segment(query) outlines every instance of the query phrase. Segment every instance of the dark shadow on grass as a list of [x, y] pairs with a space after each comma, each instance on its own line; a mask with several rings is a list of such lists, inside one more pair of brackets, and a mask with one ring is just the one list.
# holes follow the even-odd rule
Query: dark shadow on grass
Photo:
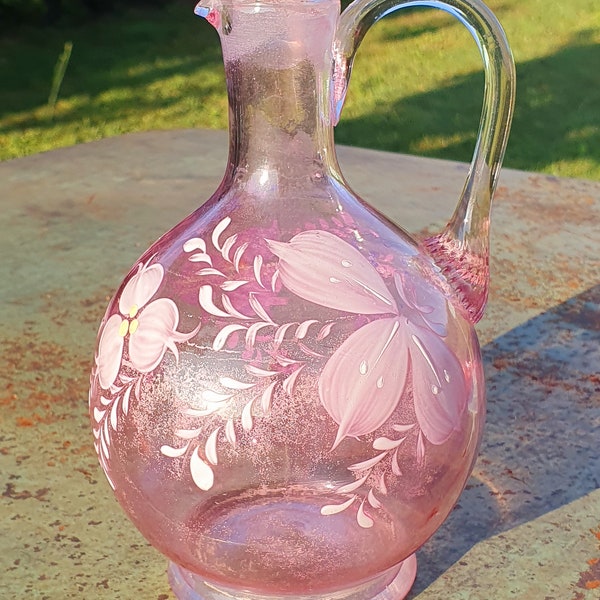
[[477, 543], [503, 531], [532, 520], [579, 498], [600, 487], [600, 464], [597, 423], [600, 418], [600, 383], [597, 372], [600, 361], [600, 284], [510, 331], [483, 348], [488, 398], [487, 424], [478, 464], [456, 508], [438, 532], [419, 552], [420, 568], [413, 594], [422, 591]]
[[[539, 171], [554, 162], [575, 159], [590, 159], [598, 165], [600, 161], [600, 45], [587, 42], [585, 34], [553, 55], [517, 64], [517, 100], [512, 130], [505, 165], [517, 169]], [[483, 89], [483, 76], [481, 72], [451, 81], [446, 87], [400, 100], [393, 105], [383, 104], [368, 115], [353, 119], [342, 119], [336, 131], [336, 142], [344, 144], [469, 162], [473, 151], [481, 108]], [[451, 111], [447, 106], [459, 106], [460, 110]], [[439, 143], [424, 143], [439, 138]]]
[[[203, 20], [193, 15], [193, 5], [175, 3], [163, 9], [153, 8], [146, 10], [132, 9], [123, 14], [106, 16], [95, 22], [77, 26], [47, 29], [33, 28], [19, 31], [18, 35], [0, 40], [0, 78], [5, 84], [0, 89], [0, 118], [35, 109], [46, 104], [52, 80], [54, 66], [66, 40], [73, 42], [73, 51], [60, 92], [60, 98], [79, 97], [93, 98], [99, 94], [120, 88], [133, 89], [128, 108], [125, 101], [107, 102], [106, 111], [135, 108], [139, 101], [139, 94], [135, 94], [135, 89], [175, 74], [184, 76], [192, 74], [201, 68], [222, 65], [221, 53], [217, 35], [211, 26]], [[2, 130], [7, 131], [35, 125], [44, 127], [45, 122], [34, 119], [18, 122]], [[59, 117], [66, 120], [78, 120], [87, 116], [84, 107]], [[161, 103], [157, 97], [147, 99], [154, 100], [154, 106]]]

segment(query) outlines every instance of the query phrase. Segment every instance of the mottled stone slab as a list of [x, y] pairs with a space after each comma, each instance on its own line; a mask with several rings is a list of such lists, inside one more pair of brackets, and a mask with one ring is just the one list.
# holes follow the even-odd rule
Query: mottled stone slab
[[[96, 462], [87, 416], [87, 385], [96, 331], [109, 297], [135, 259], [157, 237], [206, 200], [219, 183], [226, 161], [226, 133], [200, 130], [134, 134], [0, 163], [0, 406], [0, 598], [88, 598], [166, 600], [172, 598], [165, 576], [166, 561], [148, 545], [120, 511]], [[420, 570], [411, 598], [458, 600], [597, 600], [600, 596], [600, 458], [600, 184], [506, 170], [502, 175], [495, 203], [492, 242], [492, 282], [486, 318], [478, 325], [487, 375], [489, 417], [481, 455], [469, 484], [448, 521], [419, 553]], [[420, 235], [440, 228], [451, 214], [467, 170], [464, 164], [340, 147], [340, 161], [349, 181], [362, 196], [405, 228]]]

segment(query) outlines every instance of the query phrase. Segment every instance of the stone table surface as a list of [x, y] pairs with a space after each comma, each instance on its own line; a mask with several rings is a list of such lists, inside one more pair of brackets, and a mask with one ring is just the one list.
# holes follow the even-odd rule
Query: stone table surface
[[[61, 599], [74, 598], [167, 600], [172, 598], [165, 574], [166, 560], [146, 543], [120, 510], [97, 463], [87, 416], [87, 388], [96, 332], [109, 297], [134, 261], [150, 243], [209, 197], [221, 179], [226, 159], [226, 133], [217, 131], [189, 130], [129, 135], [0, 163], [0, 595], [1, 599]], [[494, 204], [490, 298], [485, 318], [478, 324], [487, 380], [489, 414], [479, 460], [458, 505], [441, 529], [419, 552], [419, 573], [410, 598], [421, 600], [599, 600], [600, 587], [600, 183], [503, 170]], [[358, 193], [416, 236], [439, 229], [450, 215], [462, 187], [467, 165], [359, 149], [339, 148], [344, 173]]]

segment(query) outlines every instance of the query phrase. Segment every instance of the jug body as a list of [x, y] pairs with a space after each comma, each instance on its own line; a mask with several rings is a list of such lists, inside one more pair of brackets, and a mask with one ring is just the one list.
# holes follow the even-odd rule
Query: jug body
[[351, 192], [338, 168], [333, 142], [336, 84], [332, 75], [339, 7], [328, 0], [285, 2], [240, 0], [229, 4], [199, 5], [198, 12], [214, 23], [222, 39], [230, 107], [230, 151], [224, 179], [212, 198], [156, 242], [136, 262], [110, 302], [100, 328], [91, 378], [90, 411], [98, 458], [121, 505], [142, 534], [171, 561], [170, 582], [178, 598], [212, 600], [234, 597], [252, 600], [289, 597], [299, 600], [397, 600], [405, 596], [415, 576], [414, 552], [434, 533], [452, 509], [473, 467], [484, 423], [485, 395], [480, 353], [468, 304], [429, 243], [419, 243]]
[[147, 538], [171, 560], [212, 583], [233, 589], [241, 581], [245, 590], [271, 597], [330, 593], [346, 587], [357, 587], [402, 563], [440, 526], [461, 492], [476, 455], [484, 417], [484, 388], [479, 351], [473, 327], [433, 261], [405, 233], [366, 208], [351, 194], [324, 184], [282, 203], [281, 212], [264, 213], [235, 191], [213, 200], [206, 210], [176, 227], [141, 257], [110, 304], [100, 336], [92, 393], [92, 408], [99, 455], [120, 503]]

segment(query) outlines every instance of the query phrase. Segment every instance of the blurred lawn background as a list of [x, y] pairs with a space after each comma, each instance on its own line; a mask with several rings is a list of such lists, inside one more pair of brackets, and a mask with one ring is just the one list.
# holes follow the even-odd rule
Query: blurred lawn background
[[[194, 1], [115, 3], [114, 10], [98, 16], [75, 4], [51, 25], [34, 15], [23, 15], [21, 24], [11, 11], [0, 12], [0, 159], [7, 159], [130, 132], [154, 129], [227, 128], [227, 101], [218, 35], [205, 21], [193, 16]], [[358, 53], [346, 106], [335, 135], [338, 143], [462, 161], [470, 160], [477, 132], [483, 89], [482, 63], [476, 45], [464, 27], [444, 12], [427, 9], [402, 10], [383, 19], [369, 32]], [[506, 30], [517, 63], [518, 89], [514, 123], [505, 162], [508, 167], [565, 176], [600, 180], [600, 0], [487, 0]], [[48, 104], [56, 64], [68, 41], [73, 49], [55, 103]], [[28, 3], [41, 14], [42, 1]], [[5, 7], [23, 0], [1, 0]]]

